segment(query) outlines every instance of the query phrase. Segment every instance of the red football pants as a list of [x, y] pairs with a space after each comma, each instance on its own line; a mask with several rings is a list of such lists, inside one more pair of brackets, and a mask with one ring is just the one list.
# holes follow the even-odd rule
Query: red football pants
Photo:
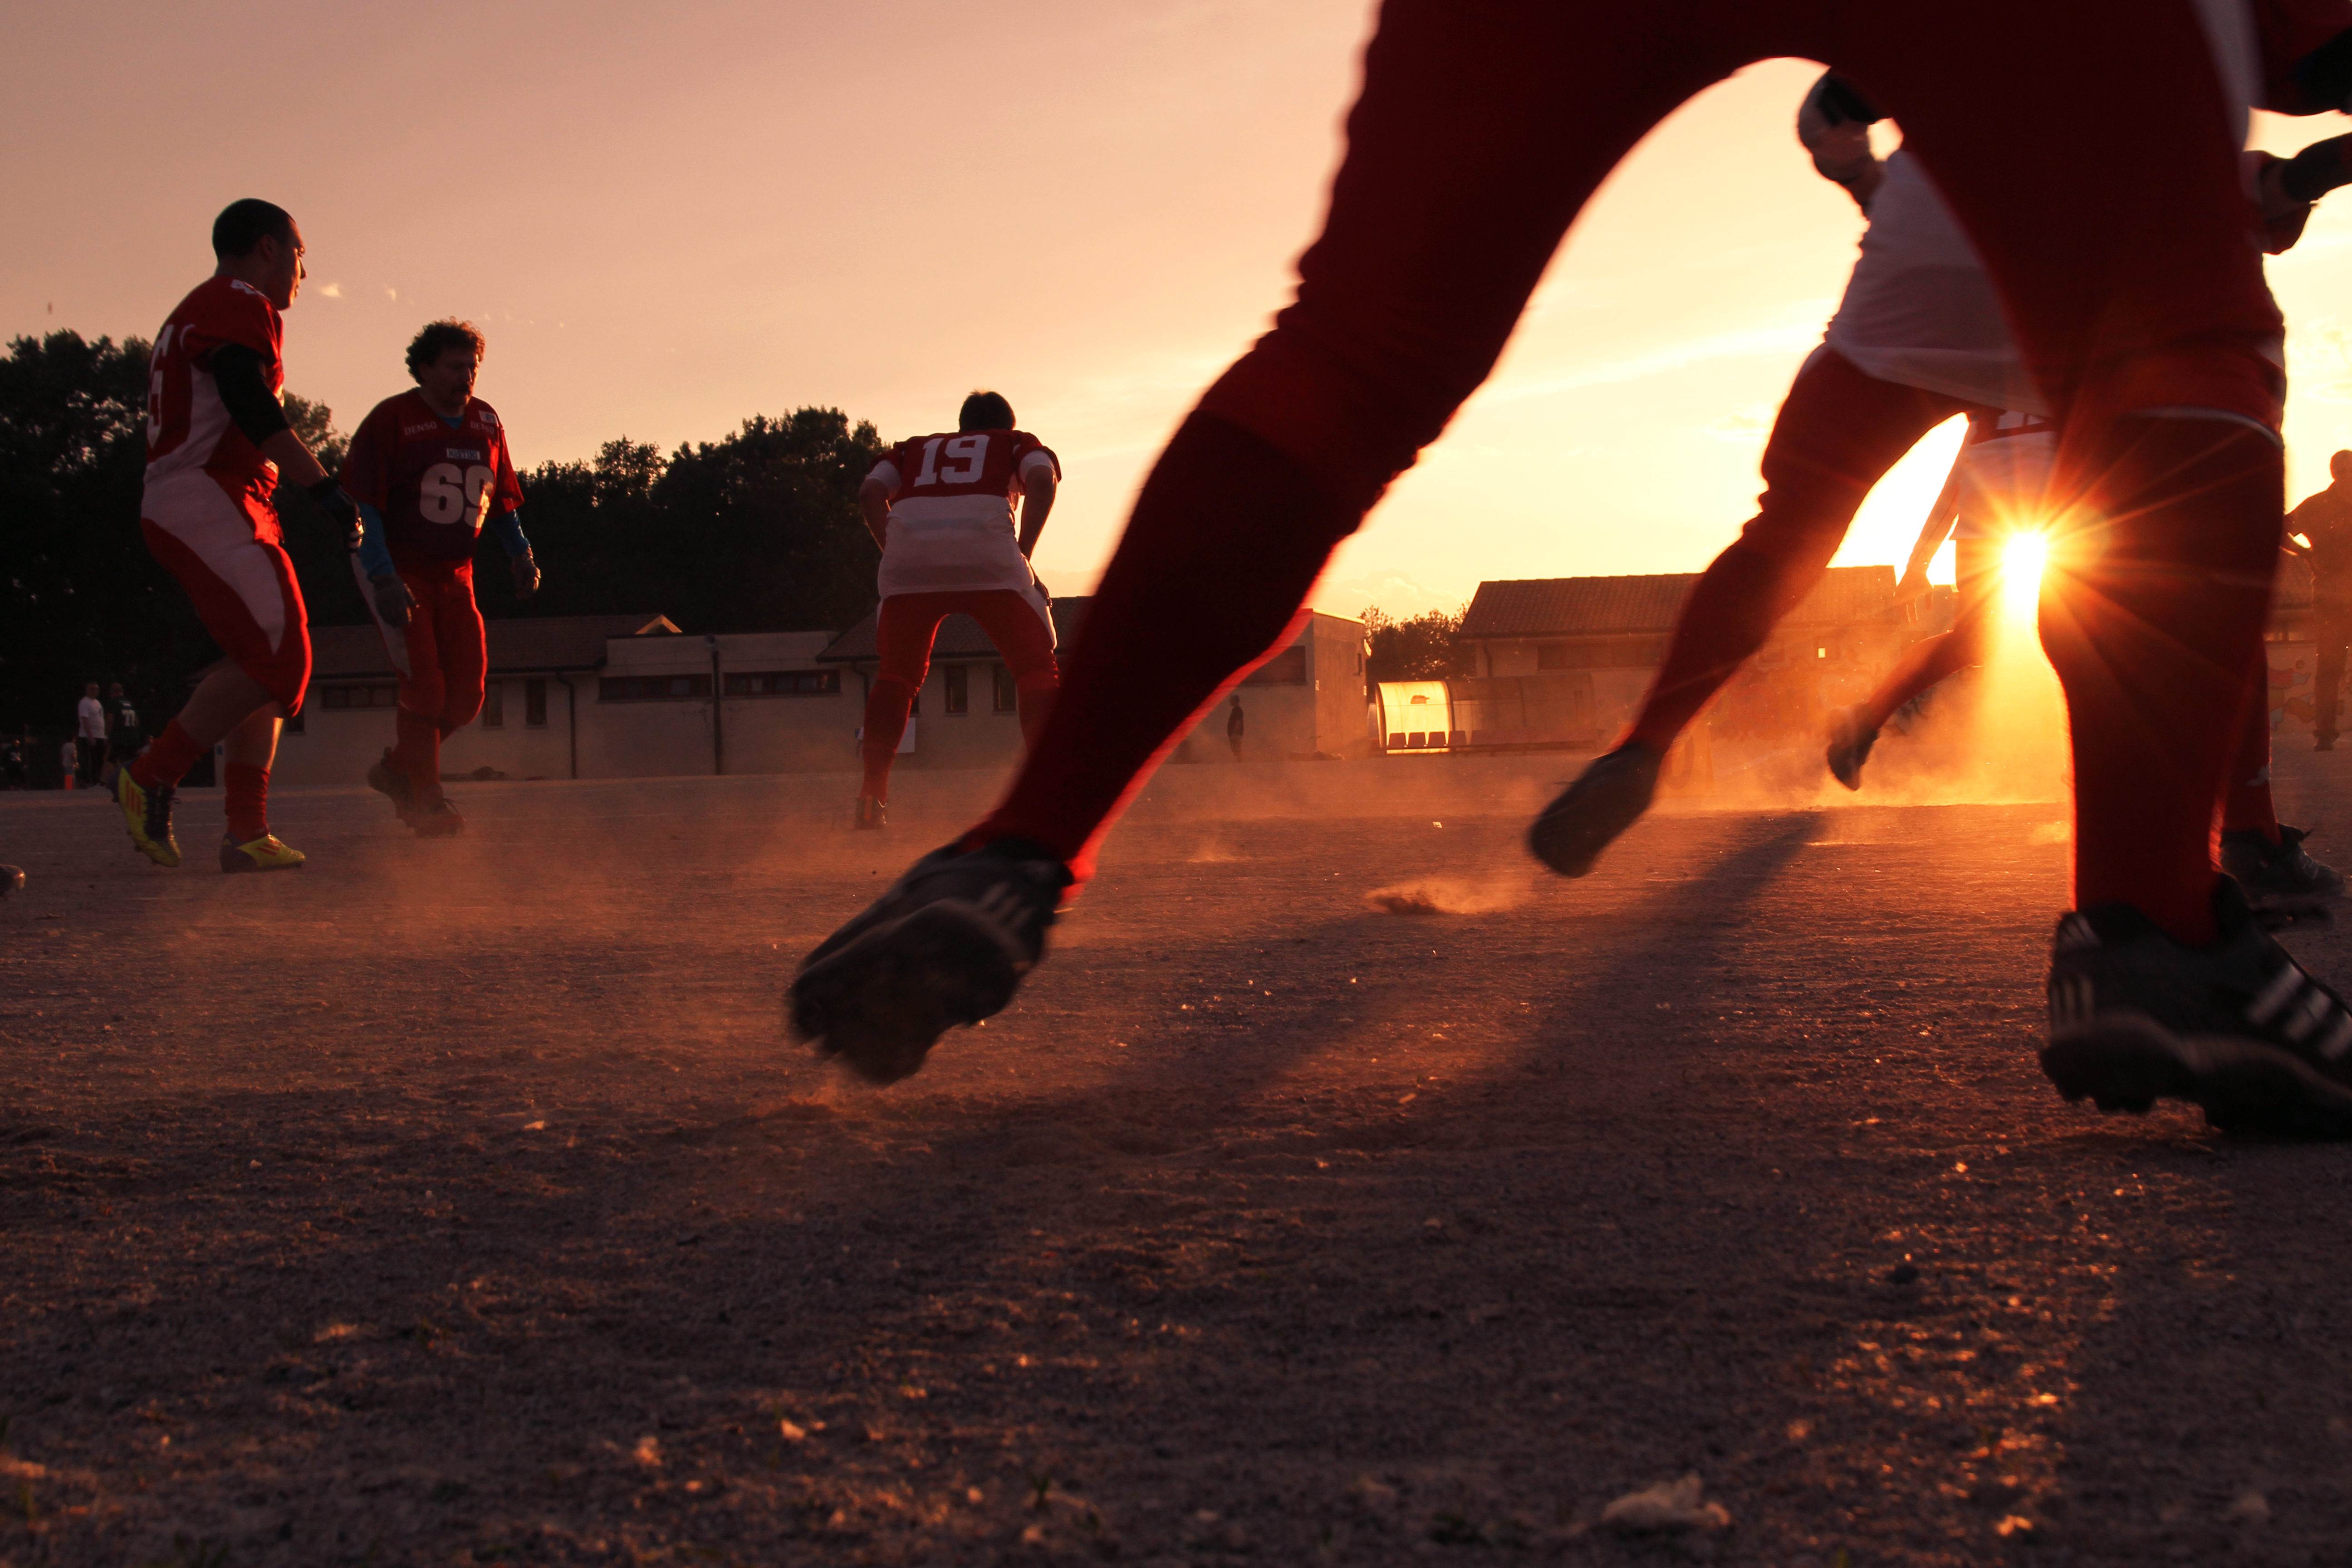
[[893, 595], [883, 599], [877, 613], [877, 672], [866, 705], [861, 755], [863, 769], [862, 794], [887, 801], [890, 766], [928, 668], [939, 627], [950, 614], [969, 614], [989, 636], [1014, 679], [1024, 742], [1033, 742], [1047, 714], [1060, 680], [1051, 628], [1031, 597], [1007, 589]]
[[[2067, 422], [2060, 486], [2099, 479], [2099, 548], [2057, 572], [2067, 605], [2043, 629], [2074, 716], [2078, 804], [2076, 900], [2126, 898], [2191, 939], [2207, 931], [2210, 815], [2236, 736], [2249, 650], [2259, 639], [2284, 505], [2278, 447], [2260, 431], [2204, 420], [2118, 418], [2138, 409], [2217, 409], [2274, 426], [2279, 381], [2261, 350], [2282, 326], [2263, 282], [2221, 89], [2189, 0], [2083, 0], [2059, 7], [1989, 0], [1958, 27], [1936, 9], [1805, 0], [1703, 0], [1661, 8], [1559, 0], [1387, 0], [1322, 235], [1301, 260], [1299, 295], [1264, 340], [1210, 390], [1156, 466], [1092, 605], [1055, 714], [1005, 800], [973, 837], [1030, 837], [1087, 869], [1097, 837], [1186, 724], [1283, 640], [1329, 552], [1487, 374], [1568, 226], [1600, 183], [1647, 130], [1696, 91], [1758, 59], [1797, 55], [1833, 64], [1892, 112], [1987, 261], [2033, 374]], [[2051, 144], [2107, 147], [2096, 181], [2046, 155]], [[2033, 115], [1986, 114], [1986, 102], [2034, 104]]]
[[[439, 743], [478, 716], [485, 698], [486, 632], [474, 595], [471, 561], [402, 564], [400, 577], [415, 600], [404, 629], [376, 620], [399, 678], [396, 739], [391, 764], [409, 777], [415, 800], [429, 801], [439, 795]], [[354, 557], [354, 571], [366, 595], [369, 588]]]

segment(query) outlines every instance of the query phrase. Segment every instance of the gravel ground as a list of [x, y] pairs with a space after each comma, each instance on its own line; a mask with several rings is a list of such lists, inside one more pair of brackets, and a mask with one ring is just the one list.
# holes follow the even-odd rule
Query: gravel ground
[[[803, 787], [760, 780], [478, 786], [464, 841], [414, 843], [362, 792], [288, 792], [277, 815], [312, 868], [266, 879], [147, 868], [94, 800], [0, 796], [0, 853], [32, 874], [0, 930], [0, 1564], [1683, 1562], [1798, 1564], [2341, 1563], [2352, 1550], [2352, 1262], [2338, 1255], [2352, 1152], [2223, 1140], [2189, 1111], [2110, 1119], [2058, 1102], [2033, 1068], [2046, 934], [2063, 901], [2063, 830], [2052, 804], [1664, 812], [1581, 882], [1539, 881], [1515, 846], [1531, 777], [1402, 763], [1445, 816], [1331, 769], [1312, 809], [1250, 818], [1244, 778], [1213, 813], [1173, 788], [1130, 824], [1014, 1011], [947, 1041], [923, 1076], [888, 1092], [856, 1089], [779, 1039], [777, 993], [795, 960], [947, 821], [855, 837]], [[1612, 1499], [1694, 1474], [1722, 1526], [1633, 1534], [1601, 1521]], [[2293, 815], [2346, 819], [2340, 756], [2281, 758]], [[2343, 930], [2306, 923], [2285, 937], [2321, 973], [2352, 979]], [[207, 843], [218, 806], [196, 804], [183, 837]]]

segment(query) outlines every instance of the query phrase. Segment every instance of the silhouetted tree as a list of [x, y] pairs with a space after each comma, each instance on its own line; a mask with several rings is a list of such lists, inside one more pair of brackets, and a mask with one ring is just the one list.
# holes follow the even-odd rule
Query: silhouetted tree
[[1464, 613], [1433, 610], [1400, 621], [1372, 607], [1363, 616], [1370, 646], [1366, 673], [1373, 682], [1468, 678], [1475, 674], [1475, 653], [1456, 641]]
[[[480, 602], [488, 616], [658, 612], [698, 632], [840, 628], [872, 607], [877, 552], [857, 515], [856, 490], [882, 447], [874, 427], [833, 409], [803, 408], [782, 417], [756, 416], [719, 441], [683, 446], [666, 458], [653, 445], [617, 438], [586, 462], [546, 463], [525, 477], [525, 518], [547, 576], [541, 595], [520, 605], [511, 597], [500, 548], [487, 532], [477, 564]], [[64, 735], [84, 681], [122, 681], [153, 729], [181, 704], [190, 674], [219, 656], [181, 590], [146, 551], [139, 531], [149, 344], [62, 332], [13, 341], [0, 368], [0, 727]], [[288, 485], [274, 498], [310, 615], [316, 624], [362, 624], [368, 616], [340, 535], [299, 489]], [[349, 445], [326, 405], [289, 393], [283, 399], [291, 424], [332, 470]]]
[[[682, 446], [665, 461], [650, 444], [607, 441], [592, 463], [544, 464], [526, 477], [524, 517], [547, 579], [535, 599], [517, 605], [494, 585], [481, 592], [487, 614], [525, 616], [622, 611], [659, 612], [696, 632], [839, 628], [871, 608], [877, 553], [856, 510], [856, 490], [883, 447], [873, 426], [832, 409], [804, 408], [783, 417], [755, 416], [719, 442]], [[496, 584], [499, 548], [486, 537], [477, 582]]]

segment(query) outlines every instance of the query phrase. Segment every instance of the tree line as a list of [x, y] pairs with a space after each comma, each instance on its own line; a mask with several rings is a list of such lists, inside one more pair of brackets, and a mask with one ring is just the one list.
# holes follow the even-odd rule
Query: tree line
[[[523, 475], [524, 521], [546, 575], [541, 594], [520, 605], [509, 594], [499, 545], [486, 531], [477, 565], [482, 609], [488, 617], [658, 612], [691, 632], [831, 629], [847, 626], [872, 607], [877, 552], [856, 509], [856, 488], [884, 447], [874, 426], [831, 408], [804, 407], [782, 416], [753, 416], [719, 441], [682, 445], [671, 453], [622, 437], [583, 460], [542, 463]], [[177, 709], [191, 674], [218, 656], [182, 592], [148, 553], [139, 531], [149, 344], [141, 339], [88, 341], [71, 331], [14, 340], [0, 364], [0, 578], [8, 590], [0, 618], [0, 731], [62, 737], [85, 681], [121, 681], [153, 726]], [[288, 486], [276, 495], [289, 553], [314, 624], [364, 624], [368, 615], [338, 536], [301, 490]], [[289, 418], [332, 471], [347, 446], [326, 405], [288, 394]]]

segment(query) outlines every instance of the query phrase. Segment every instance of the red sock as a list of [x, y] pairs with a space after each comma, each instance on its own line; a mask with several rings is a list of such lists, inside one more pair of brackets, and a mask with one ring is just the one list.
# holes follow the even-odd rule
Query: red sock
[[230, 763], [225, 766], [225, 807], [228, 836], [242, 845], [268, 836], [267, 800], [269, 769], [247, 763]]
[[2271, 783], [2271, 733], [2267, 700], [2267, 658], [2257, 662], [2245, 696], [2247, 717], [2241, 728], [2240, 742], [2222, 798], [2221, 825], [2223, 829], [2258, 831], [2273, 846], [2282, 841], [2275, 813]]
[[422, 803], [439, 796], [439, 750], [441, 736], [437, 722], [413, 713], [405, 706], [395, 709], [397, 743], [394, 755], [394, 765], [409, 778], [413, 799]]
[[1189, 721], [1216, 701], [1242, 673], [1284, 642], [1332, 548], [1359, 524], [1362, 511], [1334, 498], [1307, 469], [1260, 437], [1214, 416], [1194, 413], [1181, 428], [1148, 479], [1063, 673], [1052, 714], [1005, 800], [969, 837], [977, 844], [1016, 836], [1045, 843], [1087, 876], [1096, 841]]
[[892, 677], [877, 677], [866, 704], [860, 752], [863, 767], [860, 793], [884, 802], [887, 799], [889, 777], [898, 747], [903, 738], [916, 691], [907, 681]]
[[144, 790], [175, 786], [205, 750], [190, 737], [175, 717], [128, 767], [129, 773]]
[[2284, 512], [2283, 457], [2275, 439], [2226, 419], [2141, 416], [2119, 419], [2094, 455], [2105, 533], [2076, 561], [2062, 539], [2040, 608], [2042, 641], [2067, 694], [2076, 796], [2074, 900], [2078, 908], [2117, 900], [2133, 905], [2180, 942], [2205, 946], [2217, 938], [2210, 913], [2214, 809], [2241, 744], [2249, 672], [2258, 661]]

